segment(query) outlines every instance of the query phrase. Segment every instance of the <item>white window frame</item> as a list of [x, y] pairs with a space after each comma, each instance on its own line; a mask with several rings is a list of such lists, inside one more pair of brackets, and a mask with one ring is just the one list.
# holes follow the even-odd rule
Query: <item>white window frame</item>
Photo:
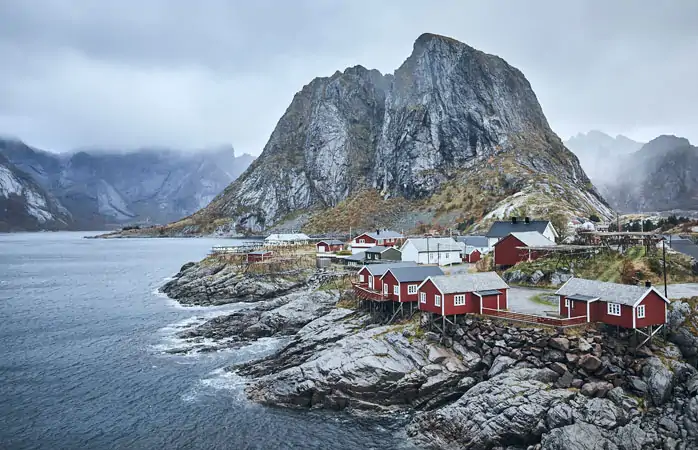
[[365, 243], [365, 239], [360, 239], [359, 238], [358, 243], [362, 244]]
[[361, 283], [365, 282], [365, 278], [364, 274], [360, 274], [359, 276], [359, 280]]
[[568, 308], [569, 308], [570, 304], [570, 300], [567, 298], [565, 298], [565, 307]]
[[637, 308], [637, 318], [640, 319], [644, 319], [646, 316], [646, 309], [645, 305], [639, 305]]
[[394, 285], [393, 288], [393, 294], [397, 296], [400, 292], [400, 288], [399, 285]]
[[421, 292], [419, 293], [420, 297], [420, 302], [426, 304], [427, 301], [426, 294], [425, 292]]
[[387, 295], [389, 293], [389, 289], [387, 284], [384, 283], [383, 286], [383, 291], [384, 295]]
[[454, 296], [454, 306], [464, 306], [466, 302], [466, 298], [465, 294], [459, 294]]
[[607, 306], [607, 313], [608, 315], [617, 316], [621, 316], [622, 314], [622, 309], [621, 304], [617, 303], [608, 303]]
[[435, 294], [434, 299], [434, 305], [438, 307], [441, 306], [441, 296], [437, 294]]
[[413, 295], [413, 294], [417, 294], [418, 290], [418, 285], [414, 284], [416, 285], [408, 285], [408, 294]]

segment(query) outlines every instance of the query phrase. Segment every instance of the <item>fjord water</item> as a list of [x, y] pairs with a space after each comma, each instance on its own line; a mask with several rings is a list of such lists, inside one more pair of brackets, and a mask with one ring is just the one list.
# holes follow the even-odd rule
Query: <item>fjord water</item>
[[93, 449], [217, 448], [248, 449], [300, 448], [317, 449], [402, 448], [404, 440], [396, 423], [356, 419], [340, 413], [282, 410], [251, 404], [244, 397], [242, 380], [220, 370], [229, 364], [269, 352], [275, 342], [267, 340], [243, 349], [206, 354], [174, 356], [162, 352], [173, 340], [178, 324], [240, 306], [228, 306], [217, 310], [184, 308], [154, 291], [185, 262], [201, 259], [212, 245], [221, 245], [221, 239], [149, 239], [85, 240], [82, 233], [0, 234], [0, 448]]

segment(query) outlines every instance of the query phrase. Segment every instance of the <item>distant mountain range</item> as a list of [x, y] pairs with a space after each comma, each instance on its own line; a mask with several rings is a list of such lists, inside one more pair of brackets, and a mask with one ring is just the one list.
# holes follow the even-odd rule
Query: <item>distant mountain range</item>
[[551, 129], [526, 76], [503, 60], [448, 37], [425, 33], [415, 41], [411, 55], [392, 75], [356, 66], [311, 81], [296, 94], [268, 140], [263, 152], [244, 174], [201, 211], [166, 228], [168, 234], [202, 234], [232, 230], [254, 232], [273, 229], [302, 229], [308, 232], [348, 231], [349, 227], [370, 229], [379, 226], [410, 230], [420, 223], [451, 227], [483, 227], [496, 218], [518, 213], [544, 218], [560, 213], [569, 217], [608, 216], [612, 212], [590, 182], [576, 158]]
[[599, 131], [593, 131], [586, 134], [579, 134], [566, 142], [567, 146], [576, 153], [592, 181], [613, 207], [622, 212], [647, 212], [675, 210], [698, 210], [698, 148], [692, 145], [687, 139], [669, 135], [662, 135], [645, 144], [636, 142], [622, 136], [613, 138]]
[[4, 224], [0, 230], [73, 229], [104, 229], [126, 224], [165, 223], [182, 218], [204, 207], [252, 163], [255, 158], [247, 154], [237, 157], [230, 146], [189, 152], [167, 149], [147, 149], [125, 152], [90, 150], [67, 154], [57, 154], [33, 148], [16, 139], [0, 139], [0, 183], [0, 223]]

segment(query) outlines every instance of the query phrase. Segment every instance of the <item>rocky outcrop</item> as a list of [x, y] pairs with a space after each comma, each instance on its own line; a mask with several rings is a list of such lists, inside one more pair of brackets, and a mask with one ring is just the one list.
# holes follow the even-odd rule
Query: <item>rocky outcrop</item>
[[541, 285], [556, 286], [562, 285], [572, 277], [571, 271], [567, 268], [556, 268], [546, 271], [540, 270], [536, 270], [529, 273], [515, 267], [506, 271], [502, 274], [502, 278], [509, 284]]
[[236, 265], [210, 260], [205, 260], [199, 263], [188, 263], [168, 282], [159, 290], [184, 305], [197, 305], [208, 306], [239, 302], [255, 302], [279, 296], [308, 285], [312, 281], [306, 271], [295, 271], [283, 274], [255, 275], [242, 273]]
[[[533, 212], [550, 208], [586, 215], [592, 211], [604, 217], [611, 213], [604, 201], [589, 181], [577, 159], [551, 130], [531, 86], [521, 72], [499, 57], [486, 54], [453, 39], [425, 33], [416, 40], [412, 54], [391, 76], [357, 66], [324, 78], [316, 78], [298, 92], [275, 128], [260, 156], [241, 177], [232, 184], [206, 208], [185, 221], [167, 227], [166, 232], [173, 233], [193, 225], [203, 229], [213, 220], [226, 220], [241, 229], [260, 231], [299, 216], [301, 212], [312, 214], [330, 208], [339, 214], [344, 204], [366, 190], [378, 191], [383, 199], [398, 198], [409, 200], [434, 199], [446, 189], [452, 189], [459, 198], [450, 200], [463, 205], [454, 215], [471, 214], [473, 210], [504, 216], [513, 208], [527, 207]], [[460, 192], [457, 187], [478, 186], [477, 192]], [[400, 211], [386, 221], [396, 221]]]
[[[0, 155], [5, 157], [52, 197], [59, 206], [70, 212], [70, 227], [80, 229], [104, 229], [104, 226], [125, 223], [165, 223], [185, 217], [205, 206], [241, 173], [249, 166], [253, 159], [250, 155], [235, 156], [231, 146], [187, 152], [165, 149], [144, 149], [128, 152], [97, 150], [82, 151], [71, 154], [56, 154], [32, 148], [20, 141], [0, 138]], [[41, 228], [49, 229], [48, 225]]]

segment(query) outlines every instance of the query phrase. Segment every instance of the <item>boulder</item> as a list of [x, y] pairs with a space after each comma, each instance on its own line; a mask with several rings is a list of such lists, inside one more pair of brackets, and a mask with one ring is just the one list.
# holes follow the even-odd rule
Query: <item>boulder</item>
[[648, 359], [642, 369], [643, 379], [646, 383], [649, 396], [655, 406], [661, 406], [670, 398], [673, 387], [673, 373], [664, 365], [658, 357], [653, 357]]
[[491, 378], [505, 371], [516, 363], [517, 361], [507, 356], [500, 355], [495, 358], [489, 371], [488, 372], [488, 378]]
[[538, 284], [545, 276], [544, 272], [540, 270], [536, 270], [533, 274], [531, 274], [529, 278], [532, 285], [533, 284]]
[[580, 421], [563, 427], [554, 429], [542, 437], [542, 450], [619, 450], [610, 438], [609, 432], [597, 426]]
[[569, 339], [562, 337], [556, 337], [552, 338], [548, 341], [548, 346], [561, 351], [566, 352], [570, 349], [570, 343]]
[[591, 397], [603, 397], [614, 387], [611, 383], [602, 381], [596, 382], [590, 382], [584, 383], [581, 389], [581, 393], [586, 396]]
[[583, 354], [578, 361], [578, 365], [587, 371], [592, 373], [599, 369], [602, 365], [602, 361], [597, 357], [593, 355], [589, 354]]

